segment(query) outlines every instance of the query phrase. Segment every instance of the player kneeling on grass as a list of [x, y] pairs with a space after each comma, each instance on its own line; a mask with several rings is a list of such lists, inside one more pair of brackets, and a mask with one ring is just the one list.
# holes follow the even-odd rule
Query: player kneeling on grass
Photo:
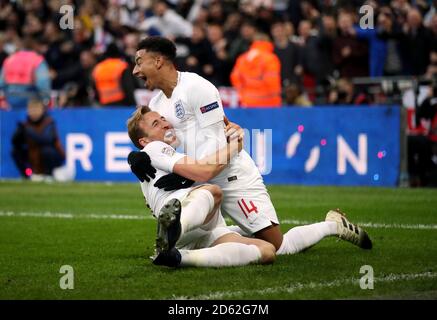
[[156, 243], [156, 254], [153, 260], [154, 264], [172, 267], [185, 266], [210, 267], [237, 266], [246, 265], [252, 263], [270, 263], [274, 261], [276, 249], [273, 245], [263, 240], [244, 237], [228, 229], [220, 212], [222, 192], [218, 185], [204, 184], [187, 189], [181, 189], [174, 191], [166, 191], [155, 186], [157, 180], [170, 172], [184, 176], [200, 182], [209, 180], [221, 172], [230, 160], [234, 156], [242, 149], [242, 140], [234, 140], [225, 147], [212, 155], [196, 161], [183, 154], [177, 153], [170, 144], [177, 138], [171, 132], [171, 125], [161, 116], [146, 107], [142, 107], [137, 109], [127, 123], [129, 135], [132, 141], [136, 146], [149, 154], [152, 166], [158, 170], [151, 173], [152, 179], [145, 179], [141, 184], [142, 191], [154, 217], [158, 219], [158, 227]]
[[[294, 254], [302, 251], [314, 245], [327, 236], [336, 236], [357, 246], [364, 249], [372, 249], [372, 243], [366, 231], [350, 222], [340, 210], [336, 209], [328, 211], [325, 221], [308, 225], [298, 226], [287, 231], [282, 238], [282, 244], [275, 254]], [[155, 167], [160, 168], [164, 171], [173, 172], [158, 178], [154, 186], [168, 190], [176, 190], [172, 185], [179, 184], [179, 189], [192, 185], [194, 181], [203, 182], [216, 177], [224, 167], [199, 166], [203, 161], [198, 161], [195, 166], [181, 162], [175, 167], [163, 167], [160, 159], [148, 154], [148, 148], [144, 148], [141, 152], [130, 152], [129, 161], [132, 170], [142, 182], [150, 180], [149, 176], [154, 175]], [[254, 181], [255, 189], [243, 184], [233, 188], [233, 192], [223, 190], [224, 198], [221, 205], [223, 209], [223, 203], [233, 203], [233, 193], [240, 195], [245, 192], [257, 191], [260, 197], [258, 204], [264, 204], [269, 215], [265, 215], [262, 211], [249, 217], [256, 220], [238, 219], [239, 212], [228, 211], [227, 213], [239, 225], [227, 227], [231, 230], [245, 236], [258, 236], [258, 233], [250, 233], [252, 229], [261, 229], [273, 234], [278, 231], [278, 220], [274, 209], [261, 178]], [[145, 137], [152, 141], [156, 137], [173, 145], [177, 146], [178, 142], [174, 134], [174, 128], [166, 119], [155, 112], [151, 112], [149, 108], [143, 107], [137, 111], [130, 121], [129, 133], [132, 140], [140, 149], [145, 143]], [[242, 130], [235, 125], [226, 127], [226, 135], [238, 139], [242, 138], [242, 133], [231, 134], [233, 130]], [[218, 163], [214, 153], [214, 157], [210, 157], [214, 163]], [[175, 153], [174, 149], [170, 148], [171, 157]], [[150, 134], [154, 129], [160, 135]], [[184, 154], [178, 156], [187, 159]], [[215, 171], [207, 168], [220, 169]], [[268, 223], [271, 227], [265, 227]], [[151, 114], [154, 118], [152, 122]], [[190, 159], [191, 163], [195, 161]]]
[[[232, 136], [232, 127], [241, 129], [238, 125], [227, 123], [222, 103], [218, 89], [206, 79], [194, 73], [178, 71], [175, 67], [176, 45], [166, 37], [146, 37], [139, 43], [135, 57], [135, 67], [132, 74], [145, 81], [147, 89], [159, 89], [160, 92], [151, 99], [149, 106], [151, 110], [158, 112], [166, 118], [164, 125], [175, 129], [183, 152], [197, 160], [216, 151], [227, 144], [227, 137]], [[261, 175], [254, 161], [246, 151], [242, 150], [219, 175], [210, 182], [219, 186], [223, 193], [222, 212], [230, 217], [237, 226], [233, 230], [242, 234], [267, 241], [275, 246], [277, 255], [294, 254], [315, 244], [327, 236], [337, 236], [364, 249], [370, 249], [372, 245], [367, 233], [361, 228], [350, 223], [338, 209], [329, 211], [324, 222], [292, 228], [284, 233], [281, 232], [279, 220]], [[142, 181], [148, 176], [150, 171], [155, 170], [151, 165], [151, 161], [146, 152], [132, 151], [129, 157], [132, 172]], [[158, 180], [154, 185], [168, 191], [190, 187], [197, 178], [187, 174], [183, 177], [174, 173], [170, 173]], [[136, 141], [143, 136], [136, 136]]]

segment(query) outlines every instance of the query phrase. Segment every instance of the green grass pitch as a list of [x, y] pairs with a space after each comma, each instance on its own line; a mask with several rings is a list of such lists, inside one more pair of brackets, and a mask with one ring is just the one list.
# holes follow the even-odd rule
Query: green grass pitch
[[[331, 187], [269, 186], [271, 196], [285, 231], [299, 223], [322, 221], [329, 209], [338, 207], [345, 211], [352, 222], [364, 223], [374, 243], [374, 248], [367, 252], [331, 236], [305, 252], [291, 256], [279, 256], [273, 265], [226, 268], [197, 268], [175, 269], [154, 266], [149, 258], [153, 253], [155, 222], [145, 208], [144, 201], [138, 184], [99, 184], [95, 183], [45, 184], [3, 180], [0, 184], [0, 299], [166, 299], [183, 298], [206, 299], [358, 299], [437, 298], [437, 190]], [[74, 269], [74, 290], [60, 289], [60, 267], [68, 264]], [[360, 289], [360, 267], [369, 264], [374, 271], [374, 289]]]

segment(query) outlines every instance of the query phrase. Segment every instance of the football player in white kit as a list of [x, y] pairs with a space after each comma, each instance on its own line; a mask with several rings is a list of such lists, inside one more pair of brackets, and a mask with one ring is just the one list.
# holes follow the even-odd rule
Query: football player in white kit
[[[227, 138], [225, 134], [224, 113], [222, 103], [217, 88], [207, 80], [194, 73], [177, 71], [174, 62], [176, 51], [174, 43], [164, 37], [148, 37], [140, 42], [137, 49], [133, 74], [145, 81], [146, 88], [151, 90], [160, 89], [159, 93], [150, 101], [149, 108], [158, 112], [174, 127], [183, 152], [193, 159], [200, 159], [218, 150], [227, 144]], [[371, 240], [363, 229], [349, 222], [339, 210], [329, 211], [324, 222], [293, 228], [283, 235], [280, 230], [277, 215], [258, 169], [249, 155], [243, 149], [223, 171], [208, 182], [219, 185], [223, 193], [222, 212], [230, 216], [239, 227], [242, 233], [267, 241], [274, 245], [278, 254], [293, 254], [320, 241], [324, 237], [334, 235], [365, 249], [370, 249], [372, 245]], [[146, 155], [137, 153], [128, 156], [132, 171], [142, 180], [150, 169], [150, 161]], [[160, 179], [154, 184], [167, 190], [186, 187], [188, 179], [179, 179], [177, 175], [171, 174]], [[164, 178], [165, 184], [160, 183]]]
[[[141, 188], [144, 196], [153, 215], [158, 221], [158, 231], [156, 245], [156, 254], [153, 263], [157, 265], [165, 265], [171, 267], [186, 266], [209, 267], [237, 266], [246, 265], [250, 263], [272, 263], [276, 257], [274, 245], [262, 240], [244, 237], [226, 228], [220, 210], [222, 192], [218, 186], [209, 184], [202, 184], [196, 187], [181, 189], [174, 191], [165, 191], [154, 186], [154, 182], [171, 171], [199, 181], [206, 181], [223, 170], [231, 158], [237, 154], [242, 147], [242, 141], [234, 141], [221, 150], [208, 157], [197, 161], [175, 151], [170, 144], [176, 140], [176, 135], [165, 136], [166, 132], [171, 133], [169, 124], [162, 116], [146, 107], [142, 107], [137, 109], [127, 123], [129, 136], [134, 144], [150, 156], [152, 166], [158, 170], [152, 180], [141, 182]], [[220, 158], [217, 163], [216, 157]]]

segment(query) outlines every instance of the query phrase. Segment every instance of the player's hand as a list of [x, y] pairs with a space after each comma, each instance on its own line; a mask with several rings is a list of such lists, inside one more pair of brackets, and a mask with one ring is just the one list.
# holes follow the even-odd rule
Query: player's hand
[[149, 182], [150, 180], [155, 178], [156, 169], [151, 165], [151, 161], [149, 155], [145, 152], [131, 151], [128, 156], [128, 163], [130, 167], [132, 172], [136, 175], [138, 179], [142, 182], [146, 181]]
[[244, 130], [237, 124], [229, 121], [225, 115], [224, 120], [224, 122], [226, 126], [225, 129], [225, 133], [227, 140], [228, 143], [232, 140], [238, 139], [239, 141], [244, 139]]
[[164, 191], [173, 191], [175, 190], [188, 188], [192, 186], [193, 185], [195, 181], [186, 178], [174, 173], [171, 173], [164, 176], [157, 180], [154, 186], [160, 189], [164, 189]]

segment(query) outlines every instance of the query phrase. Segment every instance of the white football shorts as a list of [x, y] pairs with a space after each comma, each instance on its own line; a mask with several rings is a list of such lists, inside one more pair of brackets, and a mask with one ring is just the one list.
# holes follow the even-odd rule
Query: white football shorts
[[221, 208], [223, 213], [229, 216], [242, 230], [251, 235], [273, 224], [279, 224], [279, 222], [276, 211], [271, 201], [270, 197], [262, 179], [258, 179], [249, 185], [244, 185], [233, 181], [228, 184], [226, 188], [223, 188], [223, 198]]

